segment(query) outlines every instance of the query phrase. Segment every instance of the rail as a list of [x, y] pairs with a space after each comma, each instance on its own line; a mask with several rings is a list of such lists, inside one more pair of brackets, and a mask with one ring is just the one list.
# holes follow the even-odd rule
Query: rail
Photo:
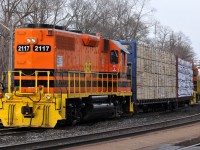
[[175, 119], [164, 121], [149, 124], [136, 126], [131, 126], [126, 128], [122, 128], [94, 133], [90, 133], [85, 135], [81, 135], [69, 137], [69, 136], [64, 137], [51, 138], [43, 140], [38, 141], [26, 142], [18, 144], [12, 144], [4, 145], [0, 146], [0, 149], [14, 149], [12, 148], [19, 149], [57, 149], [74, 147], [78, 145], [85, 145], [93, 143], [94, 144], [95, 143], [112, 140], [133, 136], [149, 133], [156, 131], [164, 130], [166, 129], [178, 127], [190, 124], [192, 124], [200, 122], [200, 114], [197, 114], [185, 117], [181, 117], [177, 119]]

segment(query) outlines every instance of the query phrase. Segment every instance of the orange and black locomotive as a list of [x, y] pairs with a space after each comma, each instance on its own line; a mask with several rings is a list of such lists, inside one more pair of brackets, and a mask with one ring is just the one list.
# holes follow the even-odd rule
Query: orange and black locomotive
[[8, 90], [5, 92], [0, 104], [0, 118], [4, 126], [15, 127], [38, 127], [53, 128], [59, 122], [74, 123], [90, 119], [102, 117], [116, 117], [128, 113], [133, 113], [133, 107], [131, 83], [131, 78], [127, 79], [127, 55], [129, 51], [117, 41], [102, 38], [100, 35], [95, 35], [83, 34], [76, 31], [72, 31], [66, 30], [62, 27], [45, 24], [30, 24], [23, 28], [17, 28], [15, 32], [14, 49], [14, 71], [8, 71]]

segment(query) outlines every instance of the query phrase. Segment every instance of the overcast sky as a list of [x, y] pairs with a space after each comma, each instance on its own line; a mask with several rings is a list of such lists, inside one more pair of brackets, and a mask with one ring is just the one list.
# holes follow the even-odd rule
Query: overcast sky
[[198, 56], [199, 61], [200, 59], [200, 0], [151, 0], [151, 6], [156, 9], [155, 15], [157, 20], [161, 22], [161, 24], [165, 26], [169, 26], [170, 28], [176, 32], [182, 31], [185, 35], [189, 37], [192, 43], [194, 50]]

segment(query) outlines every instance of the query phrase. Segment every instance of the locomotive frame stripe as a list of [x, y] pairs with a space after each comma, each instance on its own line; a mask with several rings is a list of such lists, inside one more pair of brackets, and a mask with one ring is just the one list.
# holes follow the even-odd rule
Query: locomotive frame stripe
[[[115, 81], [111, 82], [113, 81], [106, 82], [108, 81], [103, 81], [103, 87], [112, 87], [112, 85], [113, 83], [113, 87], [117, 87], [117, 83], [118, 85], [118, 87], [130, 87], [131, 82], [127, 81], [128, 82], [123, 81], [122, 83], [118, 82], [118, 83]], [[102, 81], [92, 81], [92, 84], [91, 81], [80, 81], [80, 87], [102, 87]], [[68, 80], [56, 80], [56, 81], [54, 80], [50, 80], [50, 87], [68, 87]], [[21, 82], [21, 86], [24, 87], [35, 87], [35, 80], [22, 80]], [[44, 85], [44, 87], [47, 87], [47, 80], [38, 80], [38, 85]], [[75, 87], [79, 87], [79, 82], [77, 79], [75, 82]], [[14, 81], [16, 86], [19, 86], [19, 80], [16, 80]], [[74, 81], [70, 81], [70, 87], [74, 87]], [[30, 84], [27, 84], [28, 83]]]

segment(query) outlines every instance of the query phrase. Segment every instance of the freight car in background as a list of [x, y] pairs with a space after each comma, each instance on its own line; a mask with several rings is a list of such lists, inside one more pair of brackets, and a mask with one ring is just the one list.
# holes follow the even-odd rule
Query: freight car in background
[[193, 72], [193, 77], [194, 91], [194, 96], [192, 104], [196, 104], [199, 98], [198, 93], [198, 85], [199, 87], [198, 83], [199, 85], [198, 81], [199, 83], [198, 78], [199, 76], [198, 67], [195, 66], [193, 62], [192, 66]]
[[200, 101], [200, 81], [198, 67], [194, 65], [194, 62], [193, 65], [193, 77], [194, 91], [194, 101], [193, 99], [194, 103], [195, 105], [195, 103]]
[[193, 77], [192, 64], [183, 60], [179, 59], [173, 54], [169, 52], [158, 50], [153, 49], [145, 46], [138, 45], [134, 42], [126, 41], [119, 41], [129, 50], [130, 54], [128, 56], [128, 69], [129, 69], [128, 73], [132, 75], [132, 79], [133, 99], [135, 107], [135, 110], [139, 111], [141, 110], [145, 111], [157, 109], [172, 109], [183, 106], [188, 105], [192, 102], [193, 98]]

